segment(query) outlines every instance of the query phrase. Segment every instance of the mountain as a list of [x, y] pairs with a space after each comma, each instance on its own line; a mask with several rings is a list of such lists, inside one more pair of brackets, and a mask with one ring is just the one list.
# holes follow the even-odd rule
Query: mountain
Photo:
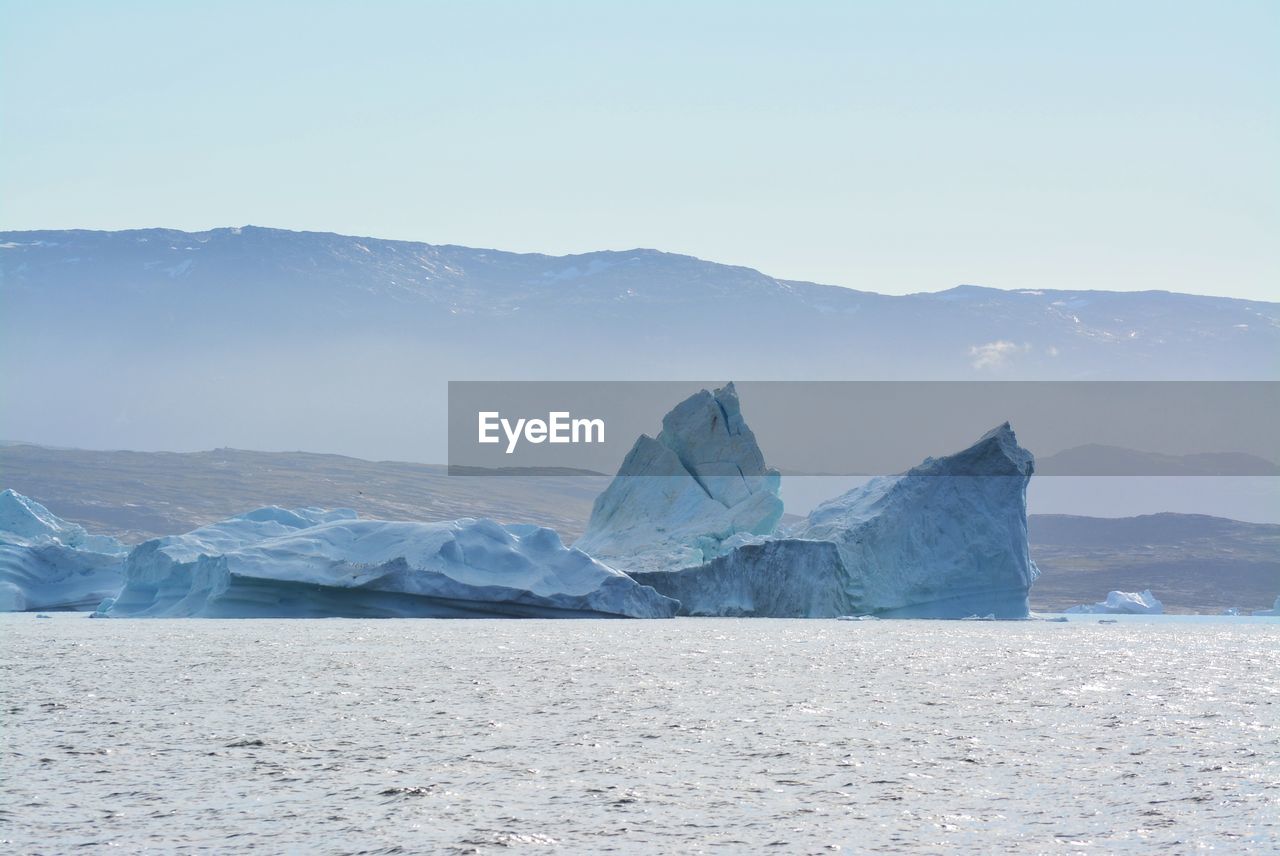
[[23, 371], [5, 373], [3, 435], [68, 446], [191, 449], [218, 447], [321, 449], [372, 458], [443, 459], [445, 381], [465, 379], [681, 379], [706, 376], [751, 379], [1272, 379], [1280, 349], [1280, 304], [1161, 292], [1007, 291], [965, 285], [936, 293], [895, 296], [775, 278], [754, 270], [645, 249], [554, 256], [248, 227], [194, 233], [157, 229], [115, 232], [41, 231], [0, 233], [0, 358]]
[[1280, 476], [1280, 465], [1259, 456], [1240, 452], [1216, 452], [1181, 455], [1169, 455], [1098, 444], [1086, 444], [1037, 459], [1036, 466], [1038, 475], [1103, 476], [1113, 475], [1138, 476]]

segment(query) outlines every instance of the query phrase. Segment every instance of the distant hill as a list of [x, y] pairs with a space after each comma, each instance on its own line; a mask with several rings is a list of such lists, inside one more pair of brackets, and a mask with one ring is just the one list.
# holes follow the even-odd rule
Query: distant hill
[[60, 445], [99, 448], [323, 448], [368, 458], [444, 460], [445, 382], [466, 379], [652, 379], [735, 378], [740, 380], [1049, 379], [1272, 379], [1280, 375], [1280, 304], [1153, 291], [1124, 293], [1083, 290], [1001, 290], [965, 285], [934, 293], [896, 296], [782, 279], [748, 268], [645, 249], [553, 256], [244, 226], [192, 233], [163, 229], [106, 232], [70, 231], [0, 232], [0, 359], [23, 370], [5, 373], [2, 435]]
[[1212, 516], [1167, 513], [1124, 518], [1099, 518], [1062, 515], [1033, 515], [1028, 522], [1033, 557], [1044, 574], [1032, 590], [1033, 609], [1054, 612], [1076, 604], [1101, 600], [1109, 590], [1138, 591], [1151, 588], [1170, 612], [1219, 612], [1230, 607], [1266, 610], [1280, 592], [1280, 525], [1247, 523]]
[[571, 538], [581, 532], [595, 497], [608, 482], [608, 477], [553, 475], [523, 476], [449, 476], [446, 467], [402, 462], [373, 462], [336, 455], [258, 452], [228, 449], [191, 453], [65, 450], [29, 445], [0, 446], [0, 483], [50, 506], [59, 516], [78, 522], [95, 532], [114, 534], [129, 543], [184, 531], [264, 505], [346, 507], [368, 516], [396, 520], [443, 520], [472, 516], [552, 526]]
[[[12, 488], [44, 503], [55, 513], [99, 533], [114, 534], [132, 542], [182, 531], [262, 505], [352, 507], [363, 514], [390, 519], [441, 520], [464, 516], [490, 516], [502, 521], [539, 523], [557, 528], [568, 542], [582, 533], [594, 499], [610, 480], [602, 476], [447, 476], [446, 467], [396, 462], [374, 462], [334, 455], [256, 452], [225, 449], [187, 454], [53, 449], [19, 444], [0, 447], [0, 488]], [[1280, 591], [1280, 525], [1255, 524], [1202, 515], [1156, 514], [1122, 519], [1032, 514], [1029, 525], [1032, 554], [1044, 573], [1032, 590], [1032, 608], [1047, 612], [1102, 599], [1109, 590], [1154, 590], [1169, 611], [1218, 612], [1228, 607], [1267, 609]]]
[[1037, 459], [1036, 470], [1039, 475], [1099, 476], [1115, 475], [1138, 476], [1280, 476], [1280, 465], [1255, 455], [1238, 452], [1201, 453], [1176, 456], [1096, 444], [1087, 444]]

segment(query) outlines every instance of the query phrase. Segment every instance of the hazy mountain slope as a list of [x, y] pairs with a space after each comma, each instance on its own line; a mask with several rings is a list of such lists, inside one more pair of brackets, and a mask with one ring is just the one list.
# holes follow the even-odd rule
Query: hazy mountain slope
[[1037, 474], [1042, 476], [1059, 475], [1083, 476], [1117, 474], [1149, 476], [1280, 476], [1280, 465], [1255, 455], [1238, 452], [1213, 452], [1184, 455], [1169, 455], [1096, 444], [1090, 444], [1065, 450], [1037, 459]]
[[0, 360], [23, 368], [4, 377], [5, 418], [0, 435], [60, 445], [145, 448], [316, 448], [367, 456], [443, 460], [444, 383], [449, 379], [712, 378], [766, 379], [1025, 378], [1271, 378], [1280, 373], [1280, 305], [1164, 292], [1002, 291], [968, 286], [902, 297], [776, 279], [756, 271], [646, 249], [558, 257], [246, 227], [193, 233], [157, 229], [120, 232], [57, 231], [0, 233]]
[[581, 533], [596, 495], [610, 480], [603, 476], [447, 476], [445, 467], [401, 462], [373, 462], [333, 455], [257, 452], [227, 449], [186, 454], [52, 449], [29, 445], [0, 446], [0, 482], [24, 495], [43, 500], [60, 515], [99, 533], [111, 533], [131, 543], [166, 534], [178, 534], [261, 506], [351, 508], [367, 516], [390, 520], [442, 521], [467, 516], [487, 516], [502, 522], [538, 523], [558, 529], [567, 542]]
[[1201, 515], [1159, 514], [1111, 519], [1057, 515], [1038, 515], [1030, 517], [1029, 534], [1033, 555], [1043, 573], [1032, 591], [1033, 609], [1057, 611], [1073, 605], [1101, 600], [1109, 590], [1138, 591], [1152, 589], [1170, 612], [1217, 612], [1230, 607], [1243, 607], [1249, 610], [1268, 608], [1280, 591], [1280, 525], [1254, 524]]

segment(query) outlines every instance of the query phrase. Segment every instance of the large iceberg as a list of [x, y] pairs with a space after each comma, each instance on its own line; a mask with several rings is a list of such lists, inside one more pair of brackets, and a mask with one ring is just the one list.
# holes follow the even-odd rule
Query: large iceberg
[[1253, 616], [1266, 617], [1280, 617], [1280, 596], [1277, 596], [1271, 610], [1257, 610], [1252, 613]]
[[435, 523], [358, 520], [354, 512], [268, 507], [180, 535], [151, 540], [136, 547], [125, 561], [125, 585], [113, 602], [104, 603], [99, 613], [106, 616], [229, 617], [671, 617], [678, 604], [578, 550], [566, 548], [553, 530], [532, 526], [505, 526], [484, 518]]
[[1029, 588], [1038, 574], [1028, 549], [1025, 490], [1035, 467], [1031, 453], [1018, 445], [1013, 430], [1006, 422], [960, 453], [926, 461], [902, 475], [880, 477], [816, 508], [806, 520], [781, 537], [743, 544], [699, 566], [672, 573], [633, 573], [633, 577], [680, 601], [682, 615], [798, 617], [835, 617], [846, 615], [929, 618], [962, 618], [972, 615], [1027, 618]]
[[1075, 614], [1163, 614], [1163, 605], [1149, 589], [1139, 593], [1130, 593], [1118, 591], [1110, 591], [1103, 602], [1092, 604], [1084, 604], [1066, 609], [1064, 613]]
[[639, 436], [608, 488], [596, 499], [585, 534], [574, 546], [627, 573], [638, 571], [666, 572], [701, 564], [721, 554], [741, 540], [772, 534], [783, 513], [778, 472], [767, 467], [754, 435], [743, 419], [733, 383], [711, 393], [704, 389], [679, 404], [664, 417], [658, 437]]
[[0, 493], [0, 611], [88, 609], [119, 589], [123, 581], [122, 564], [127, 548], [114, 538], [88, 534], [81, 526], [61, 519], [39, 503], [10, 489]]

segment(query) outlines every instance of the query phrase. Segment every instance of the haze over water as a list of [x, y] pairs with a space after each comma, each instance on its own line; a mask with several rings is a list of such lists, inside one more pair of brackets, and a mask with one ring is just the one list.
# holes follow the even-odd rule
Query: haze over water
[[125, 851], [263, 848], [266, 852], [488, 852], [503, 847], [640, 852], [703, 851], [853, 852], [1144, 851], [1273, 852], [1280, 840], [1279, 622], [1262, 620], [1007, 622], [709, 620], [627, 621], [89, 620], [79, 614], [0, 616], [5, 770], [0, 792], [5, 847], [12, 852], [64, 852], [78, 846], [114, 844]]

